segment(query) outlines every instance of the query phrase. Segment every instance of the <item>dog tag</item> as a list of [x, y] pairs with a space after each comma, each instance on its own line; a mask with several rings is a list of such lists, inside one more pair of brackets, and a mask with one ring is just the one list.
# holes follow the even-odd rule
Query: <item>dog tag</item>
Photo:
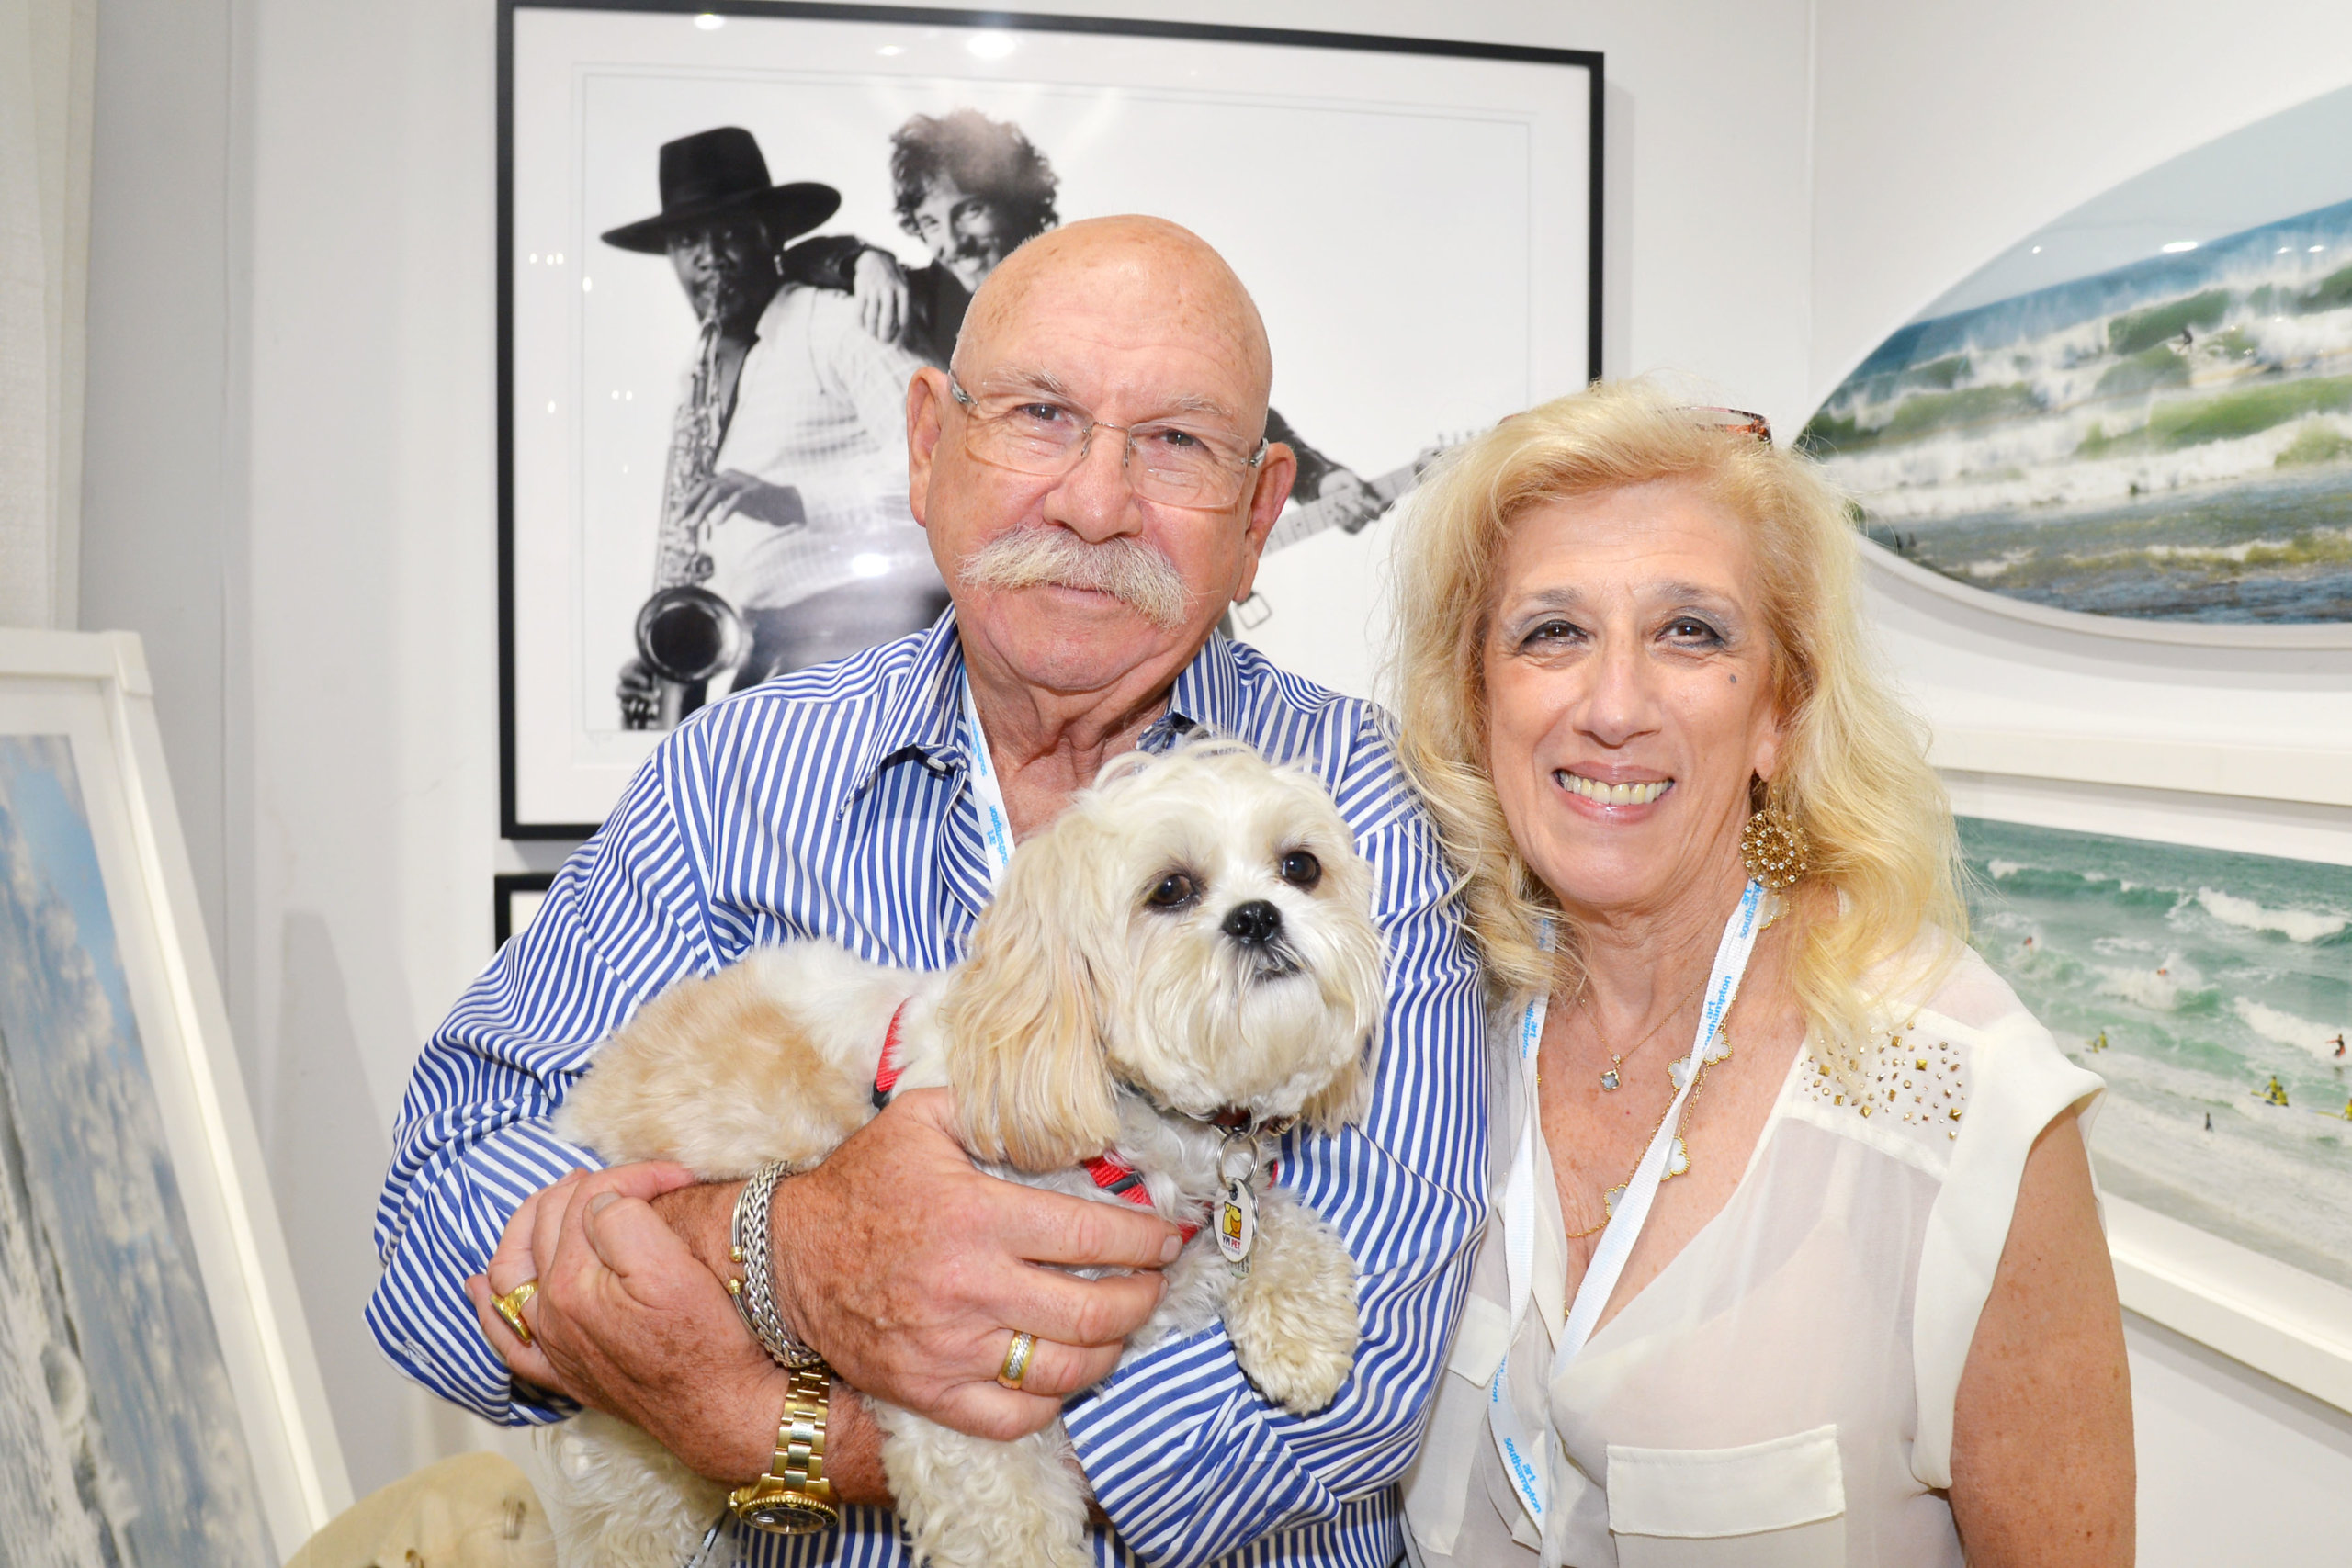
[[1228, 1263], [1238, 1267], [1246, 1263], [1254, 1242], [1257, 1222], [1257, 1206], [1254, 1192], [1245, 1179], [1232, 1179], [1227, 1182], [1216, 1221], [1216, 1239], [1221, 1253]]

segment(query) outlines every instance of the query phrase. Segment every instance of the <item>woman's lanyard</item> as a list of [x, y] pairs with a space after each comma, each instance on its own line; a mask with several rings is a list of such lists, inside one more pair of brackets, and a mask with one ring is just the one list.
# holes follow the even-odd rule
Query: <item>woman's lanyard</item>
[[967, 671], [963, 682], [963, 719], [970, 761], [968, 775], [987, 873], [991, 890], [1001, 887], [1014, 849], [1013, 835], [1000, 781], [980, 720]]
[[[1696, 1036], [1678, 1092], [1636, 1169], [1612, 1210], [1557, 1339], [1551, 1378], [1563, 1373], [1590, 1338], [1645, 1224], [1676, 1143], [1684, 1105], [1697, 1083], [1708, 1047], [1731, 1008], [1762, 923], [1766, 889], [1751, 879], [1724, 930], [1705, 990]], [[1510, 1342], [1516, 1342], [1532, 1295], [1538, 1209], [1535, 1183], [1550, 1175], [1537, 1169], [1538, 1057], [1548, 1002], [1547, 994], [1530, 1002], [1519, 1031], [1520, 1067], [1524, 1103], [1519, 1144], [1504, 1193], [1505, 1257], [1510, 1298]], [[1540, 1533], [1544, 1525], [1549, 1492], [1549, 1444], [1537, 1444], [1509, 1394], [1507, 1352], [1487, 1388], [1489, 1427], [1514, 1489]], [[1544, 948], [1550, 952], [1554, 936], [1547, 921], [1541, 935]]]

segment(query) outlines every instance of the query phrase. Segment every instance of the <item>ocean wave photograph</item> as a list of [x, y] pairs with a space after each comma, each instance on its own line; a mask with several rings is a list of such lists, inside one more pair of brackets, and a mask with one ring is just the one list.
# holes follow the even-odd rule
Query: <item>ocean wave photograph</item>
[[2348, 1287], [2352, 1280], [2352, 868], [1962, 818], [1975, 944], [2073, 1059], [2104, 1077], [2109, 1089], [2091, 1128], [2095, 1167], [2105, 1190]]
[[2165, 620], [2301, 623], [2352, 620], [2352, 166], [2334, 153], [2352, 132], [2352, 92], [2338, 92], [2216, 141], [2096, 199], [2007, 252], [1881, 344], [1831, 394], [1799, 438], [1855, 501], [1870, 537], [1917, 563], [1978, 588], [2083, 613]]
[[0, 736], [0, 1568], [171, 1568], [275, 1562], [232, 1385], [200, 1275], [128, 988], [77, 773], [65, 737]]

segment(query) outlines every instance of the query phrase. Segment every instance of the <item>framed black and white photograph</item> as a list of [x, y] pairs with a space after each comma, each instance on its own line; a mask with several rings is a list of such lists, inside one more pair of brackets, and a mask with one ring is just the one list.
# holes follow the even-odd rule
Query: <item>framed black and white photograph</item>
[[946, 597], [907, 499], [902, 396], [917, 366], [945, 363], [970, 292], [1019, 242], [1060, 221], [1140, 210], [1189, 226], [1227, 256], [1266, 316], [1277, 363], [1268, 434], [1299, 451], [1299, 482], [1234, 630], [1289, 668], [1349, 692], [1369, 694], [1383, 637], [1386, 514], [1431, 451], [1533, 401], [1577, 389], [1600, 372], [1600, 57], [1581, 51], [1188, 25], [843, 6], [545, 5], [508, 0], [502, 11], [501, 228], [503, 831], [511, 838], [573, 838], [594, 830], [662, 733], [697, 707], [765, 677], [831, 660], [929, 625]]

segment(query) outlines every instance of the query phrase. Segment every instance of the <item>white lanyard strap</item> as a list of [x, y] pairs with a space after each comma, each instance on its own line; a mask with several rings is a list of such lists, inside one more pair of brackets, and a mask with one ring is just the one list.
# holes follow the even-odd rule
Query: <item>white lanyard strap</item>
[[1589, 1341], [1643, 1228], [1679, 1134], [1681, 1112], [1699, 1078], [1709, 1046], [1732, 1005], [1759, 929], [1765, 888], [1751, 879], [1726, 926], [1704, 994], [1695, 1039], [1679, 1091], [1622, 1198], [1618, 1201], [1581, 1282], [1555, 1351], [1552, 1375], [1556, 1379]]
[[[1517, 1146], [1504, 1192], [1504, 1245], [1510, 1303], [1510, 1336], [1505, 1344], [1515, 1343], [1532, 1300], [1535, 1258], [1538, 1100], [1538, 1055], [1548, 1007], [1548, 993], [1539, 993], [1526, 1005], [1518, 1033], [1518, 1066], [1523, 1107]], [[1508, 1349], [1493, 1373], [1487, 1393], [1489, 1427], [1510, 1483], [1540, 1529], [1548, 1499], [1548, 1456], [1520, 1416], [1508, 1389], [1510, 1360]], [[1554, 929], [1547, 919], [1539, 930], [1539, 944], [1547, 953], [1554, 947]]]
[[981, 845], [991, 890], [1001, 887], [1013, 852], [1014, 840], [1000, 782], [980, 719], [967, 671], [963, 683], [963, 718], [970, 763], [967, 774], [978, 822]]
[[[1557, 1340], [1552, 1373], [1556, 1378], [1588, 1342], [1645, 1223], [1679, 1133], [1680, 1116], [1716, 1031], [1731, 1008], [1758, 931], [1765, 889], [1750, 880], [1726, 926], [1704, 994], [1696, 1039], [1678, 1094], [1611, 1217]], [[1548, 1007], [1548, 995], [1539, 995], [1525, 1009], [1519, 1033], [1522, 1113], [1518, 1148], [1504, 1192], [1505, 1256], [1510, 1297], [1510, 1341], [1516, 1344], [1532, 1298], [1538, 1208], [1535, 1183], [1550, 1175], [1537, 1169], [1537, 1131], [1540, 1125], [1538, 1055]], [[1498, 1365], [1487, 1391], [1489, 1427], [1512, 1486], [1539, 1532], [1544, 1526], [1549, 1490], [1549, 1443], [1539, 1445], [1516, 1406], [1508, 1385], [1509, 1353]], [[1550, 952], [1554, 935], [1548, 921], [1540, 932], [1542, 947]]]
[[[1539, 993], [1524, 1010], [1518, 1038], [1518, 1062], [1523, 1110], [1516, 1151], [1505, 1190], [1505, 1249], [1512, 1334], [1516, 1335], [1532, 1299], [1535, 1255], [1534, 1233], [1537, 1127], [1538, 1056], [1548, 1008], [1548, 993]], [[1547, 954], [1554, 947], [1554, 931], [1548, 919], [1539, 928], [1539, 945]]]

